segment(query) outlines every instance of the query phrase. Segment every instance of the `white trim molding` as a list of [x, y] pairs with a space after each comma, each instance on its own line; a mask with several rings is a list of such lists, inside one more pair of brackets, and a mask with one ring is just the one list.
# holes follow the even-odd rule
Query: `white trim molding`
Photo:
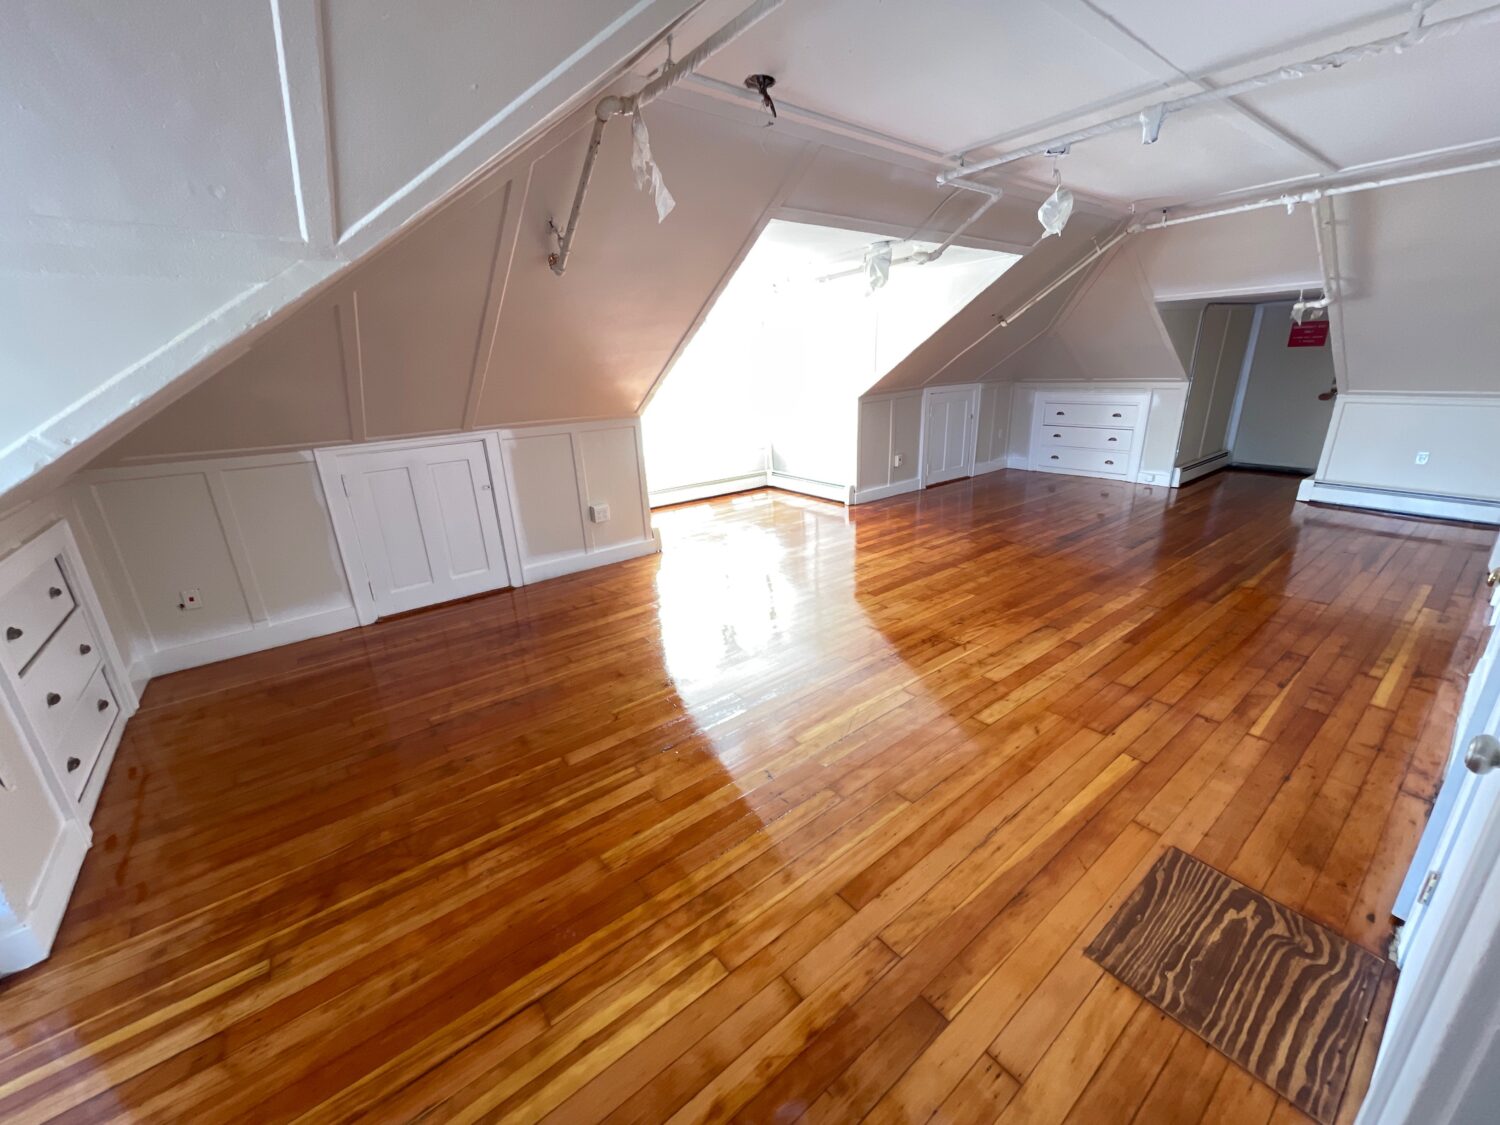
[[717, 480], [671, 487], [648, 493], [651, 509], [767, 487], [769, 474], [764, 471]]
[[1437, 495], [1320, 481], [1315, 478], [1306, 478], [1299, 484], [1297, 500], [1301, 502], [1363, 509], [1390, 513], [1500, 526], [1500, 501], [1494, 501]]
[[919, 491], [922, 487], [917, 479], [911, 478], [885, 485], [881, 485], [855, 490], [850, 503], [855, 504], [865, 503]]
[[[1189, 465], [1174, 468], [1171, 473], [1170, 486], [1175, 487], [1209, 475], [1229, 466], [1231, 462], [1231, 454], [1227, 451], [1221, 451]], [[1156, 473], [1143, 473], [1139, 476], [1149, 476], [1151, 480], [1142, 483], [1160, 483], [1155, 481]]]
[[852, 502], [854, 490], [850, 485], [819, 481], [795, 475], [773, 471], [767, 473], [769, 486], [847, 505]]

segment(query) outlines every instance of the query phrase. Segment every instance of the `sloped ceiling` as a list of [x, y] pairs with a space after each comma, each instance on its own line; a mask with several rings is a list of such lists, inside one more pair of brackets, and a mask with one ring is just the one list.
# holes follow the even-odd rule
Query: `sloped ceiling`
[[[640, 402], [769, 208], [841, 214], [906, 228], [960, 221], [931, 182], [934, 173], [1332, 49], [1406, 30], [1412, 15], [1407, 0], [1271, 0], [1204, 12], [1189, 0], [1033, 0], [1025, 5], [939, 0], [916, 4], [789, 0], [648, 113], [681, 212], [659, 228], [625, 177], [623, 128], [612, 127], [568, 277], [545, 275], [545, 217], [565, 215], [585, 117], [557, 124], [615, 78], [628, 91], [665, 60], [664, 48], [641, 48], [692, 8], [674, 37], [677, 57], [744, 6], [744, 0], [441, 1], [416, 7], [393, 0], [276, 0], [256, 11], [228, 0], [171, 0], [125, 20], [83, 3], [28, 0], [0, 51], [0, 139], [16, 157], [0, 198], [0, 359], [15, 384], [0, 432], [0, 493], [39, 471], [66, 472], [237, 355], [218, 387], [128, 437], [111, 457], [333, 441], [472, 425], [618, 413]], [[1500, 149], [1500, 25], [1350, 66], [1172, 117], [1151, 147], [1129, 130], [1077, 145], [1060, 167], [1083, 204], [1067, 239], [1050, 241], [887, 378], [890, 387], [991, 376], [1054, 344], [1025, 325], [992, 332], [991, 314], [1076, 259], [1088, 239], [1129, 212], [1306, 185], [1331, 176]], [[1051, 163], [1032, 157], [985, 175], [1012, 195], [974, 234], [1015, 247], [1036, 237], [1026, 213], [1051, 185]], [[782, 118], [770, 131], [742, 81], [747, 72], [775, 73]], [[1429, 23], [1481, 8], [1485, 0], [1439, 0], [1426, 10]], [[1082, 278], [1027, 314], [1035, 326], [1067, 307]], [[269, 323], [299, 308], [297, 324], [245, 351]], [[1148, 241], [1132, 252], [1158, 296]], [[412, 233], [411, 226], [463, 188], [466, 194]], [[67, 330], [87, 308], [90, 332]]]

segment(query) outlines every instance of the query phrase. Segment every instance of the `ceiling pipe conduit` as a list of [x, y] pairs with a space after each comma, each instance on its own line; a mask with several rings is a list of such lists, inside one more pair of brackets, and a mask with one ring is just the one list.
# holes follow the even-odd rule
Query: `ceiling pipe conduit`
[[581, 214], [607, 123], [614, 116], [635, 114], [689, 76], [709, 58], [783, 4], [786, 0], [758, 0], [679, 60], [665, 67], [661, 73], [649, 81], [634, 95], [607, 95], [595, 104], [595, 119], [567, 224], [558, 236], [558, 249], [549, 256], [548, 263], [555, 275], [563, 276], [571, 252]]
[[1165, 116], [1192, 108], [1222, 101], [1285, 81], [1294, 80], [1364, 60], [1404, 52], [1422, 44], [1456, 36], [1475, 29], [1500, 22], [1500, 5], [1494, 5], [1469, 14], [1429, 24], [1421, 22], [1427, 5], [1419, 2], [1413, 9], [1413, 26], [1401, 33], [1287, 65], [1223, 86], [1204, 90], [1134, 111], [1062, 136], [1016, 149], [970, 165], [966, 165], [938, 175], [938, 183], [957, 186], [968, 176], [1127, 128], [1140, 128], [1149, 135]]

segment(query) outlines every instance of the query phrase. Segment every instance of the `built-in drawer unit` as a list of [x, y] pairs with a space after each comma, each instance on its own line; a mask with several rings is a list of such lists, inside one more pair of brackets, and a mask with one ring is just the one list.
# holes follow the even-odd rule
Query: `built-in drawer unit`
[[1101, 428], [1091, 428], [1079, 426], [1045, 426], [1042, 432], [1044, 444], [1052, 446], [1107, 450], [1114, 452], [1127, 452], [1132, 449], [1134, 433], [1131, 429]]
[[1083, 471], [1103, 475], [1122, 475], [1126, 470], [1129, 461], [1125, 456], [1104, 451], [1064, 447], [1054, 447], [1043, 452], [1041, 459], [1043, 469], [1049, 464], [1053, 467]]
[[0, 665], [14, 676], [27, 666], [74, 607], [75, 601], [56, 559], [52, 558], [32, 570], [0, 599]]
[[76, 702], [64, 733], [48, 752], [67, 789], [75, 800], [81, 797], [103, 748], [120, 716], [119, 704], [109, 685], [105, 668], [101, 665], [88, 682], [81, 696]]
[[1029, 465], [1032, 470], [1130, 480], [1135, 480], [1143, 450], [1150, 394], [1137, 392], [1071, 390], [1066, 392], [1039, 393], [1033, 402]]
[[83, 613], [75, 608], [63, 624], [18, 678], [17, 685], [22, 702], [44, 746], [49, 748], [56, 743], [70, 723], [75, 705], [102, 658], [100, 647]]
[[1042, 421], [1049, 425], [1090, 426], [1110, 427], [1134, 429], [1142, 413], [1137, 405], [1130, 403], [1094, 403], [1083, 401], [1048, 401], [1043, 404]]

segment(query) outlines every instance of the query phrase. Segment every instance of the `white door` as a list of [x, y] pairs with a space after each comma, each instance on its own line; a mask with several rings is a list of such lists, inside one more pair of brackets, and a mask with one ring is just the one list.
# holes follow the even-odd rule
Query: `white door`
[[[1401, 970], [1361, 1122], [1409, 1121], [1416, 1106], [1454, 1096], [1473, 1105], [1470, 1096], [1439, 1076], [1443, 1070], [1470, 1071], [1471, 1053], [1486, 1050], [1486, 1041], [1463, 1030], [1473, 1017], [1489, 1022], [1495, 1006], [1495, 979], [1485, 960], [1500, 944], [1500, 915], [1492, 882], [1500, 864], [1500, 629], [1493, 629], [1465, 692], [1455, 733], [1454, 754], [1444, 779], [1441, 808], [1435, 808], [1429, 831], [1410, 880], [1421, 886], [1399, 935], [1397, 955]], [[1485, 1094], [1479, 1113], [1489, 1121], [1492, 1101]]]
[[926, 397], [923, 443], [924, 454], [924, 485], [930, 485], [972, 475], [975, 446], [975, 393], [968, 389], [929, 392]]
[[349, 502], [368, 588], [378, 617], [510, 585], [497, 514], [491, 468], [484, 441], [475, 440], [337, 455], [338, 468]]

